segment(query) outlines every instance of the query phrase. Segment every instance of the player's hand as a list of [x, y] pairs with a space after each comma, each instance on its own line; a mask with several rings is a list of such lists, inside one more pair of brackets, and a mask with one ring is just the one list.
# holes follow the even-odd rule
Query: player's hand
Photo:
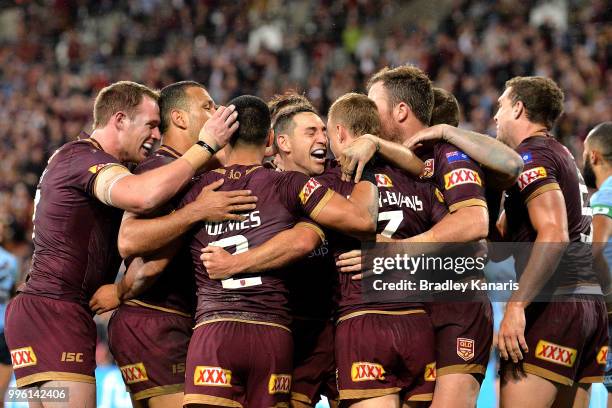
[[361, 262], [362, 258], [362, 254], [360, 249], [356, 250], [352, 250], [341, 254], [336, 262], [336, 266], [338, 267], [340, 272], [345, 273], [353, 273], [356, 274], [350, 278], [353, 280], [362, 280], [362, 266]]
[[434, 142], [444, 140], [448, 141], [447, 136], [446, 127], [450, 125], [441, 124], [439, 125], [435, 125], [421, 130], [414, 134], [412, 138], [404, 143], [404, 147], [405, 146], [412, 149], [421, 145], [425, 145], [430, 144]]
[[97, 314], [102, 314], [109, 311], [116, 309], [121, 303], [119, 296], [117, 284], [108, 284], [102, 286], [95, 292], [90, 301], [89, 305], [92, 311]]
[[237, 213], [253, 210], [256, 208], [257, 197], [252, 195], [250, 190], [216, 191], [224, 182], [224, 179], [220, 179], [204, 187], [195, 201], [186, 206], [193, 212], [193, 219], [198, 220], [214, 222], [229, 220], [244, 221], [246, 217]]
[[508, 302], [498, 335], [498, 346], [501, 358], [505, 360], [511, 358], [514, 363], [518, 363], [518, 361], [523, 359], [523, 352], [528, 353], [528, 347], [524, 335], [526, 323], [525, 316], [525, 312], [523, 307], [515, 302]]
[[220, 247], [210, 245], [202, 249], [202, 253], [200, 257], [207, 272], [210, 278], [216, 280], [220, 280], [228, 278], [236, 274], [241, 272], [236, 257], [231, 254]]
[[338, 160], [342, 168], [342, 181], [351, 181], [354, 174], [354, 179], [356, 183], [361, 179], [362, 173], [365, 166], [374, 155], [378, 148], [378, 144], [376, 136], [366, 134], [356, 139], [346, 148], [344, 150]]
[[234, 104], [227, 107], [221, 105], [204, 125], [200, 131], [199, 136], [199, 140], [203, 141], [217, 151], [226, 145], [229, 141], [231, 136], [239, 128], [239, 123], [237, 120], [238, 114], [235, 110]]

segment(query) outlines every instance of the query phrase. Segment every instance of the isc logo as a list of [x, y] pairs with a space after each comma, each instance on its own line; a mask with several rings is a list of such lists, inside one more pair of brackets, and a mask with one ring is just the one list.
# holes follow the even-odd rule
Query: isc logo
[[383, 366], [379, 364], [367, 362], [356, 362], [352, 364], [351, 373], [351, 377], [353, 382], [376, 380], [384, 380], [384, 376], [385, 372]]
[[211, 386], [231, 387], [231, 370], [227, 370], [219, 367], [201, 366], [196, 366], [194, 373], [194, 385]]
[[132, 384], [148, 380], [148, 378], [144, 364], [141, 362], [138, 363], [119, 367], [126, 384]]
[[83, 362], [83, 353], [63, 352], [61, 356], [61, 361], [64, 362]]
[[37, 359], [32, 347], [26, 347], [22, 348], [16, 349], [10, 351], [13, 368], [16, 369], [34, 365], [38, 364], [37, 363]]
[[377, 182], [377, 187], [393, 187], [393, 184], [391, 179], [385, 174], [375, 174], [376, 184]]
[[290, 393], [291, 387], [291, 375], [281, 374], [272, 374], [270, 377], [268, 390], [269, 394], [273, 394], [282, 393], [286, 394]]
[[575, 349], [566, 347], [540, 340], [537, 345], [535, 353], [537, 358], [568, 367], [573, 367], [576, 358], [577, 352]]

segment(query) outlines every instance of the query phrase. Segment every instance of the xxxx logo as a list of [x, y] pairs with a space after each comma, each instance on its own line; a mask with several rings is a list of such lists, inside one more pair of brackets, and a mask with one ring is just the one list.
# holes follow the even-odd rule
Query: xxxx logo
[[433, 362], [426, 365], [425, 370], [424, 377], [425, 381], [435, 381], [436, 379], [436, 362]]
[[32, 347], [25, 347], [23, 348], [15, 349], [10, 351], [12, 363], [14, 369], [35, 365], [37, 364], [37, 359]]
[[444, 175], [445, 185], [445, 191], [459, 185], [471, 183], [476, 184], [482, 187], [482, 183], [479, 174], [475, 171], [470, 169], [464, 168], [460, 168], [452, 171]]
[[518, 178], [518, 186], [521, 191], [525, 189], [528, 185], [537, 180], [547, 177], [547, 173], [545, 167], [537, 167], [532, 169], [526, 170], [521, 173]]
[[275, 394], [280, 393], [289, 394], [291, 389], [291, 375], [281, 374], [271, 374], [268, 387], [269, 394]]
[[300, 193], [299, 192], [299, 197], [302, 203], [302, 204], [306, 204], [313, 192], [315, 191], [322, 186], [318, 181], [313, 178], [310, 178], [306, 184], [303, 187]]
[[148, 379], [147, 373], [144, 364], [141, 362], [135, 364], [123, 366], [119, 367], [126, 384], [132, 384], [140, 382], [147, 381]]
[[597, 363], [601, 365], [605, 365], [607, 361], [608, 348], [609, 347], [605, 346], [601, 348], [597, 355]]
[[354, 382], [362, 381], [379, 380], [384, 380], [384, 376], [385, 372], [383, 367], [379, 364], [366, 362], [356, 362], [352, 364], [351, 373], [351, 377]]
[[578, 352], [574, 349], [565, 347], [541, 340], [537, 343], [535, 354], [537, 358], [557, 364], [569, 367], [573, 367]]
[[194, 385], [212, 386], [231, 387], [231, 370], [227, 370], [219, 367], [201, 366], [196, 366], [194, 373]]

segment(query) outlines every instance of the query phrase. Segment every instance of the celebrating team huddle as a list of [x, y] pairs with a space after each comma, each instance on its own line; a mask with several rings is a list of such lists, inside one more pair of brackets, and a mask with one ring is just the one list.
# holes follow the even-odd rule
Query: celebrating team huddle
[[[589, 244], [592, 237], [592, 214], [585, 200], [586, 187], [570, 153], [549, 133], [562, 111], [563, 93], [552, 80], [541, 77], [513, 77], [498, 100], [497, 139], [458, 128], [459, 106], [451, 93], [433, 86], [428, 76], [412, 65], [378, 71], [367, 83], [368, 94], [346, 93], [330, 106], [326, 124], [307, 98], [295, 93], [280, 94], [267, 103], [255, 96], [242, 95], [217, 108], [203, 85], [188, 80], [166, 86], [158, 93], [133, 82], [121, 81], [101, 90], [95, 101], [93, 133], [63, 146], [51, 157], [38, 185], [34, 222], [34, 255], [28, 279], [7, 309], [5, 332], [19, 388], [69, 387], [71, 407], [94, 406], [96, 328], [91, 314], [115, 310], [108, 326], [109, 345], [135, 406], [314, 407], [323, 394], [333, 406], [376, 407], [475, 407], [494, 343], [501, 355], [501, 406], [511, 407], [588, 406], [590, 384], [603, 381], [608, 342], [606, 305], [588, 245], [565, 251], [571, 244]], [[490, 253], [491, 258], [515, 257], [519, 289], [512, 293], [499, 331], [494, 337], [492, 305], [485, 293], [460, 303], [435, 292], [429, 301], [371, 299], [362, 292], [367, 277], [361, 245], [461, 243], [471, 255], [483, 250], [485, 240], [536, 244], [530, 252]], [[487, 281], [481, 270], [462, 274], [461, 280]], [[114, 284], [122, 257], [127, 268], [122, 278]], [[132, 173], [126, 165], [138, 164]]]

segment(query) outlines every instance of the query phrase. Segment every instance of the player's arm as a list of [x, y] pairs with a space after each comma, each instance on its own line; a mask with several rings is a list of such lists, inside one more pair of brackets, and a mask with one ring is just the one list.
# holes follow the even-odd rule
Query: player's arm
[[232, 255], [222, 248], [210, 245], [202, 249], [201, 259], [211, 279], [224, 279], [242, 273], [255, 273], [286, 266], [304, 257], [318, 247], [324, 240], [323, 232], [315, 225], [309, 223], [301, 222], [290, 229], [280, 232], [260, 246], [253, 248], [241, 253]]
[[343, 170], [342, 181], [351, 181], [354, 172], [354, 179], [356, 183], [360, 180], [365, 165], [377, 152], [388, 162], [414, 176], [419, 176], [422, 172], [425, 164], [409, 149], [399, 144], [385, 140], [370, 134], [366, 134], [356, 139], [343, 151], [339, 161]]
[[125, 167], [117, 165], [106, 166], [98, 173], [94, 183], [93, 192], [96, 198], [105, 204], [136, 213], [144, 213], [149, 212], [170, 199], [190, 180], [198, 169], [202, 168], [213, 155], [228, 142], [230, 137], [238, 127], [237, 116], [233, 106], [226, 108], [221, 107], [206, 123], [200, 132], [199, 138], [205, 145], [195, 145], [190, 148], [178, 159], [166, 165], [138, 175], [131, 174]]
[[513, 293], [508, 303], [498, 336], [498, 345], [502, 359], [511, 358], [515, 363], [523, 358], [521, 350], [529, 352], [524, 338], [525, 324], [525, 309], [539, 293], [554, 273], [559, 261], [565, 250], [569, 240], [567, 214], [564, 198], [560, 189], [554, 189], [541, 193], [527, 202], [527, 207], [530, 221], [537, 235], [527, 264], [518, 283], [520, 288]]
[[419, 131], [405, 146], [411, 147], [434, 140], [443, 140], [458, 147], [477, 162], [483, 165], [487, 178], [488, 185], [496, 189], [502, 190], [514, 184], [523, 168], [523, 160], [514, 150], [489, 136], [444, 124], [440, 124]]
[[[592, 228], [593, 228], [593, 237], [592, 250], [594, 261], [594, 267], [605, 295], [612, 293], [612, 279], [610, 267], [607, 262], [604, 256], [604, 252], [606, 245], [610, 245], [608, 241], [612, 235], [612, 213], [606, 213], [609, 215], [596, 214], [597, 207], [594, 206], [594, 212]], [[608, 211], [612, 210], [608, 208]]]
[[155, 218], [146, 218], [126, 211], [120, 227], [118, 241], [119, 252], [123, 258], [150, 253], [165, 246], [186, 232], [196, 223], [202, 221], [244, 220], [245, 217], [235, 213], [254, 209], [257, 198], [251, 195], [251, 190], [223, 191], [214, 191], [223, 184], [224, 180], [220, 179], [203, 188], [196, 200], [169, 214]]

